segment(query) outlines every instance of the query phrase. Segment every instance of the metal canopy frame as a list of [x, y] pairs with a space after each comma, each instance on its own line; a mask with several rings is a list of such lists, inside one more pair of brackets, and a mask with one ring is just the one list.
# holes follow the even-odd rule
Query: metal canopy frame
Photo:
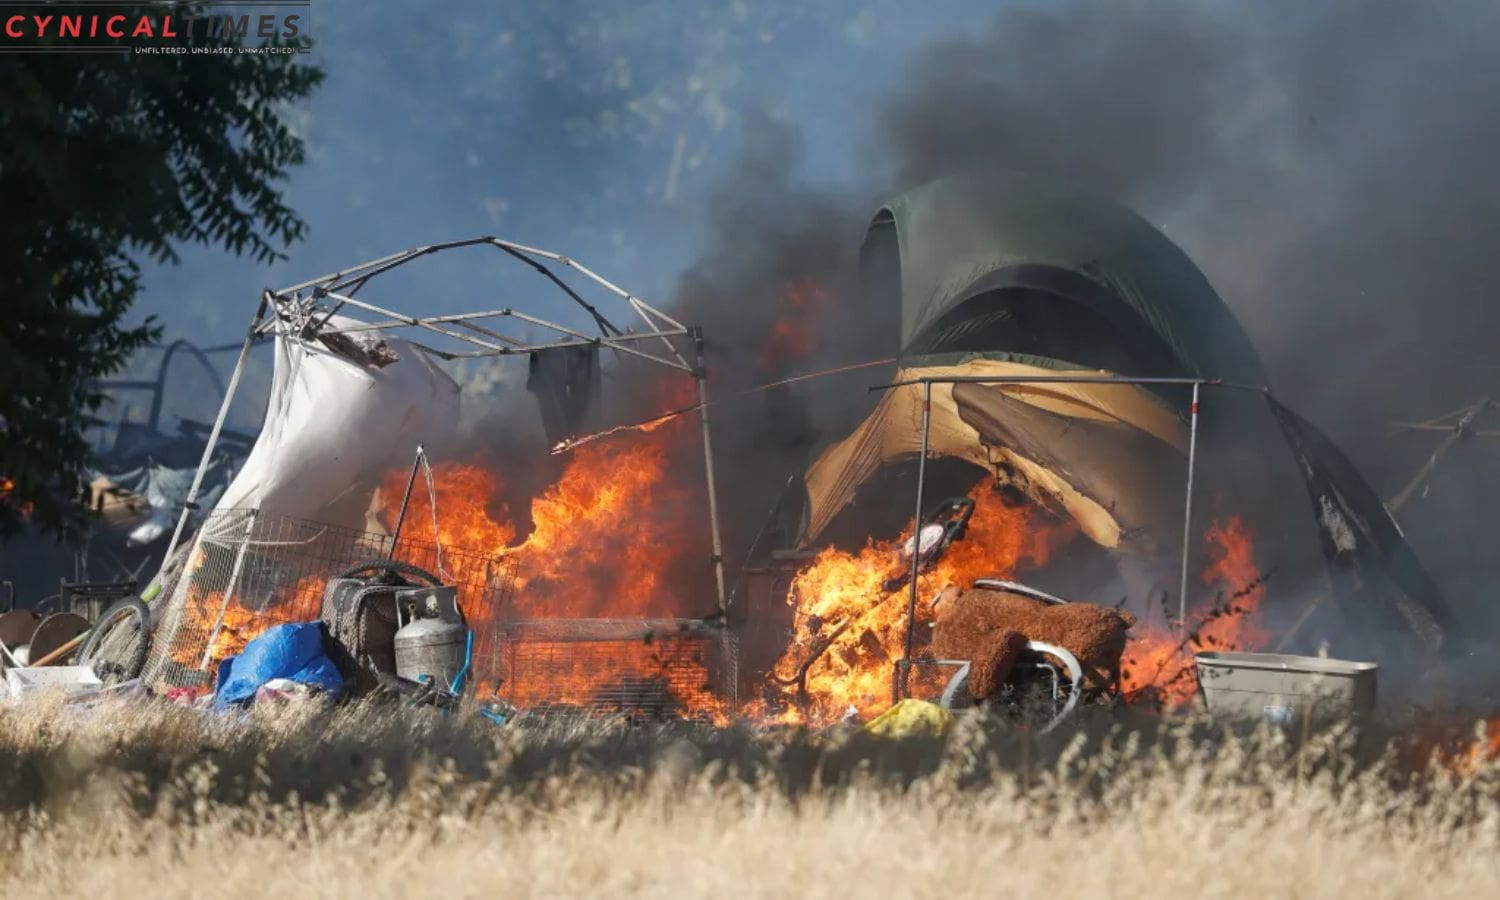
[[1500, 429], [1481, 429], [1476, 427], [1480, 417], [1490, 410], [1500, 410], [1500, 401], [1485, 397], [1455, 411], [1420, 422], [1399, 422], [1394, 424], [1398, 432], [1434, 432], [1447, 434], [1398, 493], [1387, 502], [1392, 512], [1399, 511], [1429, 481], [1441, 458], [1461, 443], [1475, 437], [1484, 438], [1500, 437]]
[[[910, 379], [871, 387], [872, 392], [919, 384], [923, 387], [922, 426], [916, 490], [914, 522], [919, 523], [924, 513], [925, 470], [927, 465], [930, 428], [932, 385], [937, 384], [1077, 384], [1170, 385], [1191, 386], [1192, 396], [1189, 411], [1189, 440], [1184, 492], [1185, 509], [1181, 557], [1178, 630], [1185, 628], [1192, 534], [1193, 490], [1195, 482], [1201, 391], [1204, 386], [1255, 392], [1270, 397], [1269, 387], [1231, 383], [1217, 378], [1099, 375], [968, 376], [935, 376]], [[896, 700], [907, 696], [914, 641], [920, 555], [913, 552], [911, 560], [903, 658], [897, 662], [898, 675], [893, 686]]]
[[[314, 322], [316, 334], [336, 334], [408, 328], [427, 330], [473, 349], [446, 350], [411, 342], [426, 352], [447, 360], [522, 354], [565, 347], [604, 346], [694, 375], [696, 371], [672, 342], [673, 337], [689, 337], [694, 330], [565, 255], [489, 236], [422, 246], [369, 261], [274, 291], [266, 291], [265, 299], [274, 307], [274, 315], [256, 326], [258, 334], [285, 329], [289, 322], [305, 328]], [[593, 318], [601, 333], [597, 336], [507, 307], [477, 312], [420, 317], [406, 315], [354, 297], [370, 280], [416, 260], [445, 250], [488, 245], [532, 268]], [[623, 331], [551, 269], [549, 263], [573, 270], [603, 290], [623, 300], [644, 323], [646, 332]], [[551, 343], [532, 343], [478, 323], [497, 319], [512, 319], [552, 331], [563, 337]], [[346, 306], [388, 318], [339, 329], [326, 329], [328, 321]], [[659, 341], [672, 358], [650, 354], [632, 345], [648, 341]]]
[[[708, 508], [718, 607], [722, 615], [727, 603], [708, 407], [707, 379], [702, 329], [680, 322], [566, 255], [490, 236], [419, 246], [275, 290], [262, 292], [164, 558], [168, 561], [181, 540], [190, 513], [195, 509], [204, 474], [221, 433], [253, 344], [271, 334], [303, 342], [322, 336], [413, 329], [441, 336], [450, 346], [440, 347], [408, 339], [409, 343], [431, 356], [446, 360], [513, 356], [572, 347], [603, 347], [687, 374], [696, 380], [705, 464]], [[509, 307], [476, 312], [414, 317], [354, 296], [370, 281], [404, 265], [436, 253], [466, 247], [490, 247], [531, 268], [592, 318], [600, 334], [595, 335]], [[624, 304], [644, 324], [644, 330], [621, 329], [552, 269], [552, 265], [570, 269]], [[521, 322], [558, 335], [554, 340], [535, 342], [497, 330], [504, 321]], [[348, 308], [384, 318], [352, 325], [329, 326], [333, 317]]]
[[[207, 354], [224, 348], [200, 348], [185, 339], [177, 339], [166, 345], [154, 379], [103, 380], [97, 383], [98, 388], [109, 390], [136, 390], [151, 391], [152, 395], [146, 425], [153, 432], [158, 431], [167, 382], [166, 375], [175, 355], [181, 350], [198, 361], [217, 389], [223, 392], [224, 384], [218, 373], [209, 360]], [[227, 349], [236, 349], [236, 345]]]

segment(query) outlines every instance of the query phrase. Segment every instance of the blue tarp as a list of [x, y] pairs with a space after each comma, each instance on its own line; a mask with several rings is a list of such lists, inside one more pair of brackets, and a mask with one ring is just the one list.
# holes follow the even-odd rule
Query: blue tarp
[[215, 708], [220, 710], [252, 698], [260, 686], [273, 679], [282, 678], [315, 686], [334, 697], [342, 690], [342, 676], [323, 650], [320, 625], [316, 622], [278, 625], [266, 631], [249, 642], [239, 656], [227, 658], [219, 666], [214, 703]]

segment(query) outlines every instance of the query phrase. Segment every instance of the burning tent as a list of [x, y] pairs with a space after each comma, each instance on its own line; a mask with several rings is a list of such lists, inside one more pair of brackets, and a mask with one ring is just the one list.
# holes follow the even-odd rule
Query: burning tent
[[263, 515], [289, 517], [363, 529], [370, 498], [385, 473], [408, 458], [418, 442], [441, 440], [456, 430], [459, 410], [459, 386], [409, 341], [356, 330], [361, 323], [343, 316], [331, 316], [322, 323], [326, 331], [313, 340], [277, 334], [271, 393], [261, 434], [240, 470], [217, 503], [218, 510], [254, 509]]
[[[1199, 385], [1224, 383], [1259, 388], [1267, 383], [1259, 358], [1236, 320], [1192, 260], [1143, 218], [1117, 204], [1078, 195], [1052, 182], [1020, 176], [967, 175], [931, 182], [896, 198], [878, 211], [867, 232], [860, 259], [866, 301], [899, 307], [902, 347], [898, 372], [874, 409], [847, 437], [827, 448], [805, 473], [807, 500], [802, 545], [816, 542], [882, 468], [916, 458], [923, 447], [923, 392], [930, 389], [926, 442], [928, 456], [964, 460], [992, 474], [997, 489], [1070, 520], [1081, 534], [1114, 557], [1127, 583], [1157, 594], [1183, 548], [1184, 490]], [[1313, 499], [1340, 606], [1347, 614], [1403, 623], [1431, 648], [1445, 625], [1444, 607], [1386, 513], [1359, 475], [1302, 419], [1290, 433], [1287, 415], [1262, 415], [1262, 433], [1275, 420]], [[1247, 471], [1241, 481], [1260, 490], [1261, 478]], [[1357, 602], [1342, 595], [1349, 584], [1360, 585]], [[1140, 381], [1107, 383], [1113, 375]]]
[[[1216, 377], [1251, 384], [1265, 383], [1261, 363], [1232, 315], [1190, 259], [1148, 223], [1124, 207], [1078, 196], [1046, 181], [1011, 176], [1002, 178], [954, 177], [919, 187], [882, 207], [870, 226], [861, 255], [865, 281], [873, 301], [900, 304], [902, 360], [895, 382], [934, 378], [1099, 376]], [[1172, 551], [1182, 521], [1181, 478], [1187, 455], [1186, 394], [1138, 384], [1059, 383], [997, 384], [934, 384], [928, 453], [971, 461], [1037, 503], [1065, 512], [1091, 540], [1106, 548], [1148, 556]], [[805, 475], [809, 499], [806, 539], [814, 541], [877, 468], [919, 452], [923, 386], [911, 384], [888, 390], [870, 416], [847, 438], [826, 450]]]
[[[562, 706], [650, 714], [672, 711], [716, 715], [735, 686], [733, 656], [723, 623], [725, 594], [712, 472], [701, 332], [674, 320], [565, 256], [489, 237], [416, 247], [263, 295], [244, 347], [261, 335], [275, 335], [277, 364], [264, 428], [245, 465], [196, 534], [185, 539], [181, 576], [168, 572], [142, 679], [154, 688], [202, 691], [219, 664], [272, 624], [354, 616], [337, 586], [391, 566], [414, 567], [452, 591], [473, 640], [463, 645], [466, 676], [481, 694], [531, 707]], [[590, 417], [600, 387], [599, 356], [603, 349], [677, 374], [673, 392], [697, 388], [710, 558], [719, 610], [712, 618], [680, 618], [661, 586], [663, 569], [682, 555], [646, 523], [621, 518], [657, 492], [667, 465], [661, 446], [640, 445], [610, 458], [606, 469], [568, 466], [553, 487], [535, 499], [530, 532], [521, 541], [503, 503], [489, 504], [500, 479], [475, 463], [438, 460], [421, 484], [408, 460], [419, 442], [452, 452], [459, 388], [439, 366], [450, 361], [526, 356], [530, 361], [528, 388], [542, 397], [545, 426], [564, 438]], [[372, 278], [441, 250], [485, 247], [523, 263], [585, 311], [599, 327], [597, 335], [511, 307], [416, 317], [352, 296]], [[640, 319], [646, 330], [619, 328], [548, 266], [562, 266]], [[506, 333], [514, 322], [553, 333], [539, 342]], [[220, 423], [231, 402], [238, 378], [231, 379], [220, 409]], [[693, 495], [673, 489], [679, 507]], [[575, 457], [601, 460], [592, 447]], [[385, 519], [366, 525], [367, 510]]]
[[[1103, 547], [1148, 552], [1170, 551], [1161, 541], [1181, 520], [1180, 482], [1172, 477], [1182, 465], [1187, 446], [1186, 428], [1166, 402], [1135, 386], [1079, 384], [995, 386], [969, 383], [933, 385], [928, 454], [962, 459], [993, 473], [997, 480], [1066, 512], [1087, 536]], [[814, 540], [858, 489], [881, 465], [920, 453], [923, 386], [913, 383], [887, 390], [872, 414], [848, 437], [826, 450], [805, 475], [810, 502], [807, 537]], [[898, 372], [898, 382], [933, 377], [1025, 376], [1061, 373], [1022, 363], [979, 357], [948, 365], [906, 365]]]

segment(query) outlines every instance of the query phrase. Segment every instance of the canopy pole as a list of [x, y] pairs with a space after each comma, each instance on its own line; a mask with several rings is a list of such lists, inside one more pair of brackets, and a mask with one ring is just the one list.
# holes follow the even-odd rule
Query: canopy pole
[[921, 523], [924, 507], [925, 469], [928, 453], [930, 424], [932, 381], [923, 381], [922, 425], [912, 544], [904, 655], [900, 668], [896, 700], [905, 699], [908, 694], [910, 672], [914, 647], [915, 613], [918, 595], [918, 572], [921, 554]]
[[419, 442], [415, 452], [412, 466], [395, 522], [391, 536], [391, 545], [386, 559], [394, 559], [401, 530], [405, 519], [412, 490], [424, 453], [424, 447]]
[[1461, 441], [1475, 433], [1471, 429], [1476, 419], [1492, 402], [1486, 397], [1460, 411], [1462, 415], [1457, 423], [1451, 427], [1449, 435], [1439, 444], [1426, 461], [1406, 484], [1387, 504], [1392, 513], [1397, 512], [1411, 499], [1433, 471], [1440, 459]]
[[157, 577], [161, 579], [185, 528], [190, 513], [197, 508], [197, 500], [205, 474], [228, 414], [270, 298], [269, 292], [263, 292], [254, 317], [248, 329], [222, 402], [206, 443], [179, 517], [163, 558], [163, 563]]
[[1187, 599], [1192, 529], [1193, 496], [1195, 477], [1196, 449], [1199, 423], [1201, 382], [1195, 381], [1192, 387], [1192, 397], [1190, 409], [1190, 430], [1185, 495], [1185, 509], [1184, 516], [1178, 626], [1179, 633], [1185, 631], [1187, 622]]
[[723, 551], [718, 511], [714, 463], [709, 416], [709, 405], [706, 386], [707, 380], [703, 332], [701, 327], [696, 326], [690, 329], [696, 355], [694, 368], [692, 373], [697, 385], [701, 431], [703, 441], [712, 551], [711, 561], [715, 575], [717, 604], [721, 618], [728, 613]]

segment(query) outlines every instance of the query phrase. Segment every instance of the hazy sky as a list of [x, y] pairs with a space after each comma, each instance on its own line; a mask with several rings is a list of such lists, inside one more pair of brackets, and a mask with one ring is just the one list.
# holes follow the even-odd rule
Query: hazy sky
[[[280, 286], [419, 243], [490, 233], [568, 253], [639, 294], [664, 301], [698, 248], [706, 194], [737, 158], [747, 117], [768, 114], [801, 130], [807, 176], [824, 184], [869, 181], [870, 107], [901, 78], [901, 62], [935, 37], [972, 31], [991, 21], [996, 4], [944, 0], [921, 4], [840, 0], [719, 3], [685, 0], [496, 3], [479, 0], [357, 2], [318, 0], [305, 15], [328, 79], [308, 104], [291, 113], [308, 143], [309, 159], [288, 181], [287, 196], [311, 227], [308, 239], [290, 249], [288, 261], [269, 268], [213, 250], [186, 248], [182, 265], [151, 271], [139, 315], [154, 314], [175, 334], [206, 344], [237, 340], [263, 286]], [[507, 302], [554, 301], [531, 277], [510, 283], [498, 254], [473, 251], [457, 259], [429, 261], [411, 275], [372, 286], [370, 297], [400, 298], [405, 309], [427, 312], [480, 308], [504, 293]]]

